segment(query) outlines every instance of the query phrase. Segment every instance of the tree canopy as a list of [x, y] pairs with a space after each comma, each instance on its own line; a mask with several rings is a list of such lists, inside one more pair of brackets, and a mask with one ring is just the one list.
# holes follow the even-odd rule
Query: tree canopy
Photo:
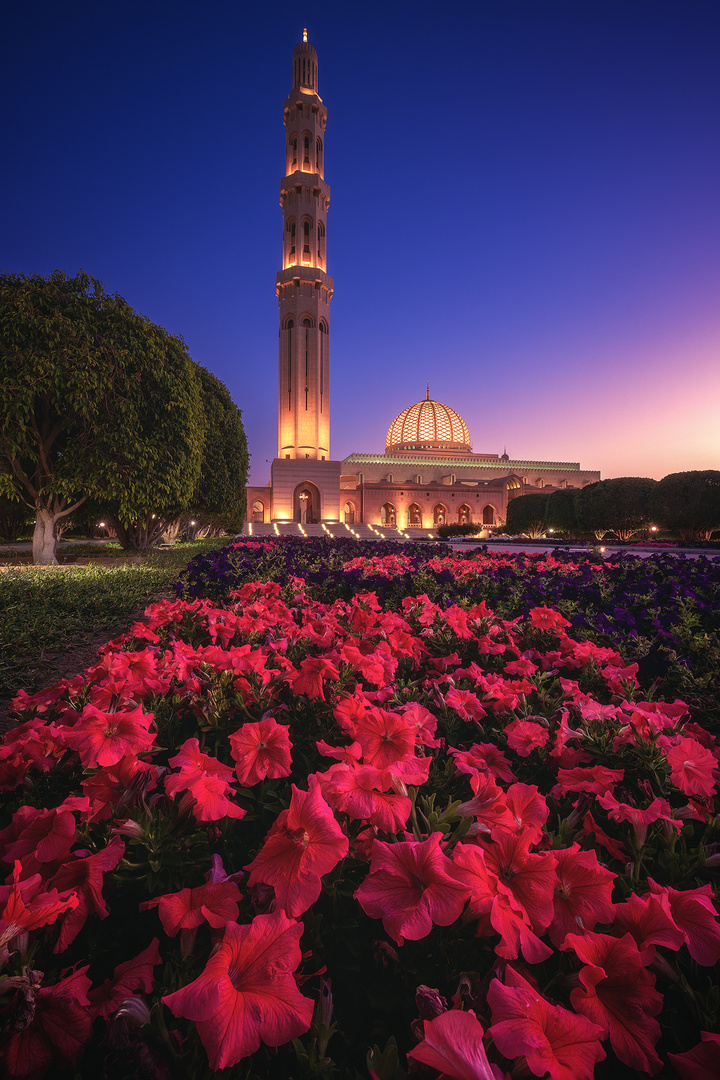
[[565, 488], [554, 491], [547, 496], [545, 511], [545, 523], [548, 528], [556, 532], [574, 535], [577, 529], [577, 523], [575, 509], [575, 498], [578, 493], [575, 489]]
[[511, 535], [524, 534], [532, 538], [539, 536], [545, 531], [545, 511], [547, 496], [539, 493], [530, 493], [523, 495], [517, 496], [508, 503], [506, 520], [504, 528], [507, 533]]
[[73, 279], [58, 270], [50, 276], [11, 274], [0, 275], [0, 414], [4, 419], [0, 435], [0, 492], [32, 506], [36, 516], [33, 550], [36, 562], [55, 562], [56, 524], [91, 495], [112, 502], [121, 521], [129, 524], [151, 508], [158, 514], [186, 507], [201, 473], [206, 424], [197, 372], [183, 342], [132, 309], [121, 296], [106, 293], [102, 285], [81, 270]]
[[657, 482], [653, 478], [621, 477], [596, 482], [588, 485], [577, 493], [575, 500], [575, 511], [579, 527], [601, 537], [607, 532], [612, 532], [619, 540], [627, 540], [635, 533], [650, 525], [650, 495]]
[[650, 510], [658, 526], [674, 531], [683, 540], [709, 539], [713, 531], [720, 530], [720, 471], [714, 470], [690, 471], [669, 474], [657, 483], [652, 494]]

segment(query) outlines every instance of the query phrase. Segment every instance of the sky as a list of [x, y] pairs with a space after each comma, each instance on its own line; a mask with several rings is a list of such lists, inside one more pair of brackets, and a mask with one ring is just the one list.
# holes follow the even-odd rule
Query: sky
[[277, 303], [273, 284], [281, 264], [282, 220], [278, 194], [285, 163], [282, 105], [291, 88], [291, 55], [305, 24], [319, 57], [319, 91], [328, 110], [324, 175], [332, 190], [327, 230], [328, 269], [336, 284], [331, 309], [331, 457], [382, 450], [393, 417], [426, 394], [458, 410], [468, 424], [474, 450], [524, 460], [577, 462], [608, 477], [720, 468], [720, 4], [715, 0], [393, 0], [299, 5], [281, 0], [116, 0], [25, 0], [5, 7], [0, 26], [0, 121], [2, 133], [0, 272], [90, 274], [149, 318], [185, 340], [191, 356], [223, 381], [242, 410], [251, 456], [250, 483], [265, 484], [277, 449]]

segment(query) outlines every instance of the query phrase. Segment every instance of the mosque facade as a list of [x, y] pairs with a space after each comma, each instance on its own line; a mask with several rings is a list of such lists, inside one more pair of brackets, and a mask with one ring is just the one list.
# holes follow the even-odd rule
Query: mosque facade
[[341, 461], [330, 456], [330, 306], [334, 285], [328, 273], [326, 237], [330, 190], [324, 176], [326, 108], [318, 93], [318, 57], [304, 30], [303, 39], [294, 49], [292, 61], [292, 89], [284, 104], [286, 171], [280, 186], [283, 237], [282, 266], [275, 279], [279, 310], [278, 455], [272, 462], [270, 483], [264, 487], [247, 487], [248, 520], [254, 524], [274, 522], [367, 524], [403, 530], [427, 530], [448, 523], [472, 523], [492, 527], [504, 523], [509, 500], [530, 491], [580, 487], [600, 479], [599, 471], [581, 470], [579, 463], [513, 460], [506, 454], [474, 453], [466, 423], [454, 409], [431, 398], [428, 384], [425, 398], [406, 407], [389, 425], [384, 453], [353, 453]]

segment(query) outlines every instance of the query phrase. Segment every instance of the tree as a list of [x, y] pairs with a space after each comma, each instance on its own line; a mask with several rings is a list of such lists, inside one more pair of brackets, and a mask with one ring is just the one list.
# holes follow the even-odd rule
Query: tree
[[56, 563], [57, 524], [92, 495], [115, 506], [119, 522], [128, 524], [147, 514], [150, 506], [157, 515], [186, 506], [200, 473], [205, 433], [205, 420], [196, 370], [183, 342], [133, 310], [121, 296], [105, 293], [103, 286], [81, 270], [74, 279], [57, 270], [51, 276], [8, 274], [0, 276], [0, 415], [4, 418], [0, 435], [0, 492], [21, 498], [35, 513], [33, 556], [36, 563]]
[[657, 482], [653, 478], [623, 477], [595, 482], [580, 490], [575, 497], [575, 510], [578, 524], [582, 529], [592, 532], [599, 538], [611, 531], [619, 540], [626, 540], [650, 524], [650, 495]]
[[249, 457], [241, 410], [234, 403], [226, 386], [204, 367], [197, 365], [207, 426], [207, 432], [200, 477], [188, 507], [199, 526], [239, 531], [244, 523], [246, 511], [246, 489]]
[[574, 535], [577, 530], [577, 522], [575, 510], [575, 497], [577, 493], [574, 489], [565, 488], [554, 491], [548, 495], [545, 510], [545, 523], [548, 529], [565, 534]]
[[545, 530], [545, 511], [547, 496], [539, 493], [531, 493], [518, 496], [509, 501], [507, 509], [507, 517], [504, 528], [507, 533], [511, 535], [524, 534], [531, 538], [535, 538], [543, 534]]
[[720, 471], [714, 470], [690, 471], [669, 474], [659, 481], [654, 489], [651, 504], [653, 519], [660, 527], [673, 531], [683, 540], [689, 541], [710, 538], [713, 532], [720, 529]]

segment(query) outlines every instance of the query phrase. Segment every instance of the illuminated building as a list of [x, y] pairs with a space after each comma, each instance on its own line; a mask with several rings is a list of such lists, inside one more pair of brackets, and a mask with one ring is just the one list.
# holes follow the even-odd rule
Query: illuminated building
[[505, 454], [473, 453], [468, 428], [455, 409], [426, 397], [401, 412], [390, 425], [384, 453], [354, 453], [342, 461], [331, 459], [329, 439], [330, 376], [330, 306], [334, 282], [328, 274], [326, 236], [330, 189], [324, 178], [326, 108], [318, 93], [318, 57], [305, 32], [292, 57], [292, 89], [284, 104], [286, 171], [280, 189], [283, 234], [282, 265], [275, 281], [279, 307], [278, 457], [273, 461], [269, 486], [247, 488], [249, 520], [255, 524], [288, 521], [384, 525], [407, 529], [429, 529], [452, 521], [495, 525], [504, 522], [508, 500], [529, 490], [581, 487], [600, 478], [600, 472], [581, 470], [579, 464], [512, 460]]

